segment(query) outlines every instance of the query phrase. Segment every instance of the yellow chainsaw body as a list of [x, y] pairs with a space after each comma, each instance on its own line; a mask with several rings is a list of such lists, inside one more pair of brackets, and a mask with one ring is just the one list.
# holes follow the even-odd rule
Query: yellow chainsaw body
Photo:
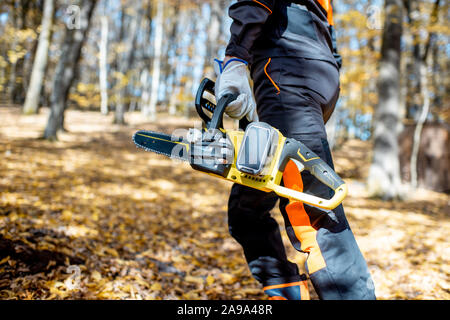
[[342, 184], [335, 189], [335, 195], [330, 199], [325, 199], [284, 187], [280, 185], [284, 173], [278, 170], [284, 144], [286, 139], [279, 131], [275, 129], [278, 134], [278, 144], [273, 159], [268, 168], [268, 175], [257, 176], [239, 171], [236, 166], [237, 157], [244, 135], [244, 131], [225, 131], [232, 142], [234, 149], [234, 160], [226, 176], [225, 177], [211, 173], [208, 174], [236, 183], [266, 192], [274, 192], [280, 196], [290, 199], [293, 201], [298, 201], [327, 210], [331, 210], [338, 206], [343, 200], [347, 194], [348, 190], [346, 184]]

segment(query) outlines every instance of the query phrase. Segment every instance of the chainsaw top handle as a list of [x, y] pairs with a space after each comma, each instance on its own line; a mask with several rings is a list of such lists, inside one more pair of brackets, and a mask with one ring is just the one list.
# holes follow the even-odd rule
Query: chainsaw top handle
[[[214, 97], [215, 89], [215, 82], [207, 78], [204, 78], [201, 83], [197, 91], [195, 102], [196, 111], [204, 122], [207, 129], [224, 129], [223, 124], [223, 116], [226, 108], [230, 103], [236, 99], [238, 95], [230, 93], [225, 95], [218, 101], [216, 105], [208, 99], [204, 97], [205, 92], [207, 92]], [[244, 118], [239, 121], [239, 127], [244, 131], [249, 123], [245, 116]], [[212, 113], [211, 117], [207, 115], [204, 111], [205, 109]]]
[[204, 78], [201, 83], [197, 91], [195, 102], [196, 111], [204, 122], [207, 125], [212, 119], [205, 113], [203, 109], [205, 109], [212, 113], [215, 111], [216, 105], [204, 97], [204, 93], [207, 92], [214, 96], [214, 92], [215, 82], [207, 78]]

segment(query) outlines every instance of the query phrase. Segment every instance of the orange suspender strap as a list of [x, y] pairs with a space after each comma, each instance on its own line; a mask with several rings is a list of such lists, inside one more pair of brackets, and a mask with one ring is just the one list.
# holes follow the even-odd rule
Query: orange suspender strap
[[[308, 269], [308, 273], [311, 274], [327, 266], [326, 265], [316, 238], [317, 230], [312, 227], [309, 217], [305, 210], [302, 202], [291, 200], [285, 209], [290, 223], [292, 227], [296, 237], [300, 241], [302, 251], [308, 253], [308, 257], [306, 262]], [[295, 163], [291, 161], [289, 161], [283, 173], [283, 180], [285, 187], [302, 192], [303, 190], [303, 184], [301, 176]]]
[[324, 8], [327, 13], [327, 18], [330, 25], [332, 25], [334, 24], [333, 19], [333, 11], [331, 3], [331, 0], [317, 0], [318, 3]]

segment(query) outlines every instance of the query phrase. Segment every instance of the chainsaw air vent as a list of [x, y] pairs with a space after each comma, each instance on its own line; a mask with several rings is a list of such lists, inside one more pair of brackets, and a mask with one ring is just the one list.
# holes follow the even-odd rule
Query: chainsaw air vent
[[242, 177], [246, 179], [252, 180], [253, 181], [262, 182], [266, 182], [266, 179], [260, 178], [259, 177], [247, 174], [243, 174]]

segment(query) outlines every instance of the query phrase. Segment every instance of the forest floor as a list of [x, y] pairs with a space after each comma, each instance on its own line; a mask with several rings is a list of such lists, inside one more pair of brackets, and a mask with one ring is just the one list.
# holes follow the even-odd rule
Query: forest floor
[[[66, 111], [66, 132], [59, 135], [59, 141], [51, 142], [38, 139], [44, 128], [48, 114], [46, 108], [37, 116], [22, 116], [18, 107], [0, 105], [0, 299], [267, 299], [260, 286], [251, 276], [239, 245], [229, 236], [227, 228], [227, 197], [232, 184], [192, 170], [189, 166], [137, 149], [130, 139], [138, 128], [170, 133], [176, 128], [185, 128], [200, 124], [199, 120], [188, 120], [161, 116], [156, 123], [143, 122], [138, 113], [127, 115], [128, 126], [112, 125], [112, 116], [102, 116], [98, 112]], [[403, 201], [388, 202], [368, 198], [364, 188], [364, 180], [369, 164], [371, 145], [366, 142], [350, 140], [333, 153], [337, 172], [349, 183], [349, 195], [344, 202], [347, 217], [372, 274], [378, 299], [450, 299], [450, 247], [448, 243], [450, 203], [449, 195], [423, 190], [416, 191]], [[290, 259], [302, 266], [306, 257], [292, 248], [283, 232]], [[277, 209], [272, 213], [282, 226], [282, 220]], [[316, 297], [310, 284], [311, 297]]]

